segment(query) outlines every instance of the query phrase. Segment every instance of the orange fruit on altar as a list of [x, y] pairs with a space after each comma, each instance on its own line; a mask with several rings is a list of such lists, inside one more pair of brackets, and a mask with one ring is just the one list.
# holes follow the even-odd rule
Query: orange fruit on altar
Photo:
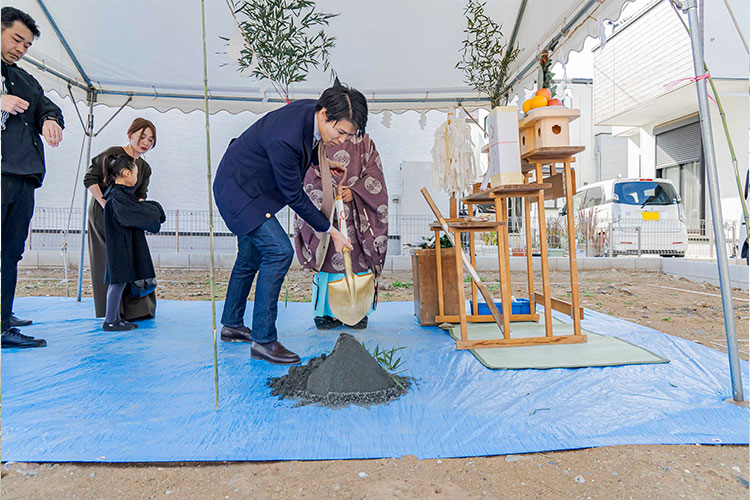
[[532, 108], [532, 99], [528, 99], [524, 101], [522, 105], [522, 109], [524, 113], [528, 113]]
[[548, 100], [552, 99], [550, 89], [546, 88], [542, 88], [538, 90], [537, 91], [535, 95], [538, 96], [543, 96]]
[[561, 106], [563, 105], [561, 101], [559, 99], [555, 98], [554, 99], [550, 99], [547, 104], [547, 106]]
[[547, 106], [548, 101], [546, 97], [539, 95], [537, 95], [531, 99], [531, 109], [534, 109]]

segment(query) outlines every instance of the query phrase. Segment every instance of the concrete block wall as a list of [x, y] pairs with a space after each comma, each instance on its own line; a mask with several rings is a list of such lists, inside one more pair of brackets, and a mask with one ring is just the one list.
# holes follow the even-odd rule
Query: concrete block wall
[[[664, 259], [663, 266], [664, 272], [675, 276], [682, 277], [695, 282], [706, 282], [719, 287], [718, 270], [718, 264], [714, 261], [697, 261], [693, 260], [685, 261], [681, 259]], [[750, 289], [750, 268], [739, 261], [729, 264], [729, 278], [732, 287], [744, 290]]]

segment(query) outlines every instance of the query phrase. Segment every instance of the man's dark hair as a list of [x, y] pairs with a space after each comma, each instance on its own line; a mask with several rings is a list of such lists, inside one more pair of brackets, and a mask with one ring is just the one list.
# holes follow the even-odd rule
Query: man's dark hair
[[11, 27], [15, 21], [19, 21], [25, 25], [32, 33], [35, 39], [40, 36], [40, 32], [33, 18], [28, 14], [14, 7], [3, 7], [1, 13], [1, 19], [2, 29]]
[[349, 87], [343, 84], [336, 78], [332, 87], [325, 90], [317, 101], [315, 111], [325, 108], [326, 112], [327, 121], [335, 121], [346, 120], [351, 122], [355, 126], [357, 135], [362, 136], [365, 132], [368, 115], [367, 101], [363, 94], [357, 90]]

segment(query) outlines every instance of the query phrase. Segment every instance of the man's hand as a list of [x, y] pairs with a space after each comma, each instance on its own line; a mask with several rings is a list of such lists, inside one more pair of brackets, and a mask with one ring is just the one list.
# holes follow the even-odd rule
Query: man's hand
[[53, 119], [48, 119], [44, 121], [42, 129], [42, 134], [47, 143], [52, 147], [58, 146], [62, 139], [62, 129], [58, 123]]
[[351, 189], [347, 188], [343, 188], [341, 192], [342, 201], [346, 202], [347, 203], [351, 202], [353, 199], [353, 197]]
[[103, 209], [105, 206], [106, 202], [107, 201], [103, 198], [97, 200], [98, 202], [101, 206]]
[[0, 108], [4, 111], [10, 114], [14, 115], [22, 113], [28, 109], [29, 105], [28, 101], [27, 101], [17, 96], [6, 94], [0, 98]]
[[345, 248], [352, 249], [352, 245], [344, 235], [337, 229], [334, 226], [331, 230], [330, 235], [333, 241], [335, 249], [337, 253], [342, 253]]
[[332, 159], [328, 159], [329, 167], [331, 171], [332, 174], [339, 175], [343, 174], [346, 170], [346, 167], [340, 162]]

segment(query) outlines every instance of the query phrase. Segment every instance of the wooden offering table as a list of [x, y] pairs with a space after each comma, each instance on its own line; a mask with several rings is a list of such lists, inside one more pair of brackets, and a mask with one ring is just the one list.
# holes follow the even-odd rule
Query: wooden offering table
[[[544, 199], [564, 196], [571, 207], [574, 190], [571, 177], [570, 156], [583, 149], [576, 147], [574, 151], [565, 156], [566, 170], [560, 176], [555, 172], [548, 178], [542, 177], [542, 165], [560, 158], [552, 158], [547, 155], [548, 151], [530, 151], [524, 167], [524, 184], [503, 185], [464, 197], [462, 201], [468, 206], [470, 218], [463, 220], [454, 219], [448, 224], [456, 242], [461, 242], [461, 233], [469, 233], [469, 257], [472, 264], [476, 268], [475, 232], [497, 231], [500, 295], [503, 307], [501, 328], [502, 338], [483, 340], [468, 340], [468, 323], [494, 321], [493, 316], [478, 314], [477, 284], [472, 280], [472, 310], [468, 315], [465, 310], [463, 285], [464, 275], [460, 254], [456, 251], [456, 262], [445, 265], [456, 265], [460, 315], [444, 315], [442, 280], [438, 278], [439, 314], [435, 320], [460, 324], [461, 340], [457, 341], [457, 349], [553, 344], [581, 343], [586, 342], [586, 336], [581, 333], [580, 324], [583, 314], [579, 304], [575, 255], [575, 238], [570, 238], [571, 293], [572, 303], [551, 298], [544, 203]], [[524, 198], [524, 224], [526, 228], [526, 260], [529, 306], [529, 314], [513, 314], [512, 309], [508, 222], [508, 199]], [[534, 291], [531, 231], [530, 203], [537, 203], [539, 220], [542, 284], [542, 294]], [[540, 321], [535, 309], [536, 302], [544, 305], [544, 336], [517, 338], [511, 338], [510, 321]], [[552, 309], [571, 314], [575, 332], [571, 335], [553, 335]], [[494, 204], [496, 220], [483, 222], [473, 219], [473, 207], [479, 204]], [[431, 224], [430, 229], [435, 232], [435, 237], [438, 242], [442, 228], [439, 224]], [[438, 277], [442, 275], [444, 262], [436, 252]], [[575, 235], [572, 211], [569, 211], [568, 224]], [[529, 182], [532, 173], [536, 175], [535, 182]]]

